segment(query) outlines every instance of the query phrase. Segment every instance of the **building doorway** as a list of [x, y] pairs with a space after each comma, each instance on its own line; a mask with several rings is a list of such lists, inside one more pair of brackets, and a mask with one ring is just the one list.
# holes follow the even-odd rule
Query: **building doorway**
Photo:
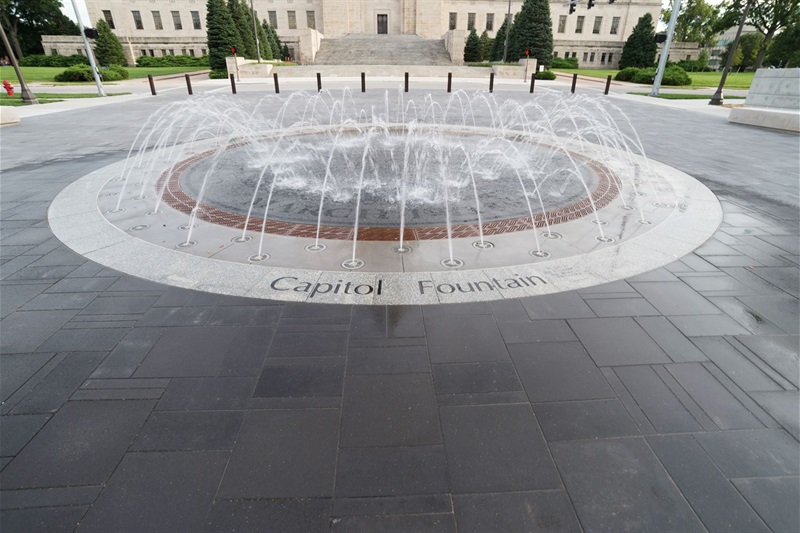
[[377, 14], [377, 34], [388, 34], [388, 14]]

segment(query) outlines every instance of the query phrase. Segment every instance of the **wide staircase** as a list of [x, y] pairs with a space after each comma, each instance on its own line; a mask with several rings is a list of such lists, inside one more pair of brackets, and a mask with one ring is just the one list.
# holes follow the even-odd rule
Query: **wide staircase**
[[359, 35], [351, 34], [342, 38], [336, 39], [323, 39], [315, 60], [315, 65], [452, 65], [449, 55], [442, 40], [427, 40], [415, 35]]

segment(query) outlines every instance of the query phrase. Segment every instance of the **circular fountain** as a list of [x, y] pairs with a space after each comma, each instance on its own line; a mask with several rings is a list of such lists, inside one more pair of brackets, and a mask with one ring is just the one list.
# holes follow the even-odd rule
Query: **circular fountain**
[[297, 93], [288, 98], [263, 97], [250, 105], [229, 97], [204, 97], [173, 104], [154, 114], [143, 128], [125, 160], [83, 178], [65, 190], [51, 207], [50, 218], [56, 236], [92, 260], [135, 275], [179, 286], [254, 297], [338, 303], [432, 303], [512, 298], [584, 287], [634, 275], [676, 260], [706, 241], [722, 219], [719, 204], [709, 190], [681, 172], [646, 158], [637, 136], [624, 114], [605, 100], [546, 92], [528, 101], [498, 100], [484, 93], [456, 93], [443, 100], [431, 96], [411, 101], [402, 93], [385, 93], [383, 100], [365, 107], [347, 90], [342, 95]]

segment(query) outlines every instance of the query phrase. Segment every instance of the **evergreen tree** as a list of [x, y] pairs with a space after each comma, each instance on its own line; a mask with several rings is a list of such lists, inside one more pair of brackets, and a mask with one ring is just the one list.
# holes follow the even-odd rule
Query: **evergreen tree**
[[479, 41], [479, 45], [481, 53], [482, 60], [490, 60], [491, 56], [493, 41], [488, 35], [488, 31], [484, 30], [481, 35]]
[[466, 41], [464, 52], [464, 62], [479, 62], [483, 60], [480, 47], [480, 40], [475, 29], [472, 28]]
[[655, 29], [651, 13], [647, 13], [641, 17], [624, 45], [619, 63], [619, 70], [630, 67], [647, 68], [654, 66], [657, 51], [657, 46], [655, 42]]
[[538, 65], [549, 66], [553, 56], [553, 46], [552, 23], [549, 4], [549, 0], [525, 0], [520, 11], [516, 17], [510, 31], [508, 61], [515, 61], [520, 58], [526, 58], [526, 51], [530, 51], [530, 57], [537, 59]]
[[272, 26], [265, 19], [262, 23], [262, 27], [267, 34], [267, 38], [270, 45], [272, 51], [272, 55], [273, 59], [281, 59], [281, 44], [276, 32]]
[[507, 22], [508, 22], [505, 18], [503, 23], [499, 29], [495, 37], [492, 48], [490, 57], [491, 61], [501, 61], [503, 58], [504, 49], [507, 30]]
[[249, 9], [239, 0], [228, 0], [228, 8], [232, 16], [240, 37], [239, 55], [251, 59], [256, 57], [254, 29], [253, 28], [252, 19], [247, 17]]
[[258, 31], [258, 50], [260, 53], [261, 59], [265, 60], [269, 60], [273, 59], [272, 47], [269, 41], [269, 38], [267, 33], [262, 25], [258, 25], [257, 29]]
[[106, 21], [101, 19], [97, 23], [98, 38], [95, 41], [94, 54], [99, 65], [104, 66], [116, 65], [127, 66], [128, 63], [121, 44], [118, 38], [112, 32], [110, 27]]
[[284, 44], [282, 48], [282, 60], [288, 60], [290, 56], [290, 52], [288, 46], [289, 45]]
[[207, 0], [207, 18], [206, 22], [208, 46], [209, 65], [212, 70], [226, 70], [226, 58], [230, 53], [231, 47], [239, 47], [239, 35], [229, 9], [223, 0]]

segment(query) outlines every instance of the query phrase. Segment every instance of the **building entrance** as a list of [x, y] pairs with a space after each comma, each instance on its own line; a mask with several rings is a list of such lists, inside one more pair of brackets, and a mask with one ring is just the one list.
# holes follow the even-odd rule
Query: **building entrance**
[[388, 34], [388, 15], [384, 14], [377, 14], [377, 34]]

